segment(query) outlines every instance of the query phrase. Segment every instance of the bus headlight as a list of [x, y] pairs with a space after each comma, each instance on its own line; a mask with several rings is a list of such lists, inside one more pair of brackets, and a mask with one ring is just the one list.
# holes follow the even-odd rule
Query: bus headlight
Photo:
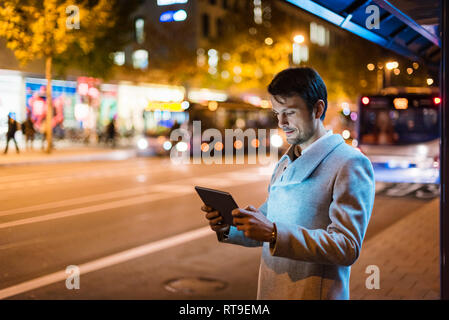
[[163, 144], [163, 149], [167, 151], [171, 149], [172, 145], [173, 144], [169, 141], [165, 141]]
[[187, 151], [188, 147], [187, 143], [186, 143], [182, 141], [178, 143], [177, 142], [176, 147], [177, 151], [182, 152], [183, 152]]
[[140, 138], [137, 143], [137, 147], [141, 150], [145, 150], [148, 146], [148, 141], [144, 138]]
[[424, 157], [427, 156], [428, 152], [429, 151], [427, 146], [422, 144], [417, 146], [417, 154]]

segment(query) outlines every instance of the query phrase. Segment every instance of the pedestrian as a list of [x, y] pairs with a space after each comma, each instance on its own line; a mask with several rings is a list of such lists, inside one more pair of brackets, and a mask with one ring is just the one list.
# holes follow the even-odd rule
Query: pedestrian
[[235, 226], [224, 225], [218, 211], [206, 206], [201, 209], [207, 212], [206, 217], [221, 242], [251, 247], [262, 246], [257, 299], [350, 299], [349, 289], [350, 267], [359, 257], [374, 202], [375, 184], [372, 163], [360, 152], [347, 144], [341, 136], [325, 129], [323, 123], [327, 107], [327, 89], [322, 79], [316, 71], [307, 67], [287, 69], [277, 74], [268, 87], [273, 111], [277, 117], [279, 126], [285, 133], [289, 148], [276, 165], [270, 182], [267, 199], [259, 209], [249, 206], [232, 210]]
[[17, 142], [15, 138], [15, 134], [19, 129], [20, 131], [20, 124], [14, 119], [14, 115], [11, 113], [8, 114], [8, 129], [6, 135], [6, 147], [3, 154], [7, 154], [10, 140], [13, 140], [15, 144], [17, 154], [18, 153], [20, 153]]
[[114, 149], [116, 145], [116, 139], [115, 141], [116, 136], [115, 119], [111, 119], [111, 120], [107, 126], [106, 129], [106, 143], [107, 145], [110, 141], [112, 146]]
[[40, 128], [41, 138], [42, 139], [41, 144], [41, 149], [44, 150], [45, 148], [45, 142], [47, 138], [47, 129], [46, 131], [47, 125], [47, 121], [45, 117], [41, 122]]
[[23, 122], [22, 127], [22, 131], [25, 136], [26, 145], [26, 149], [32, 150], [33, 148], [34, 137], [36, 132], [33, 122], [31, 119], [30, 113], [29, 115], [28, 113], [26, 121]]

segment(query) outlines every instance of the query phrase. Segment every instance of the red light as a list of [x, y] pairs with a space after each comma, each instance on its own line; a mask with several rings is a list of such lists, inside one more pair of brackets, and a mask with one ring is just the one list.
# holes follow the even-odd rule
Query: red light
[[366, 105], [366, 103], [367, 105], [370, 101], [368, 97], [363, 97], [362, 99], [362, 103]]
[[435, 97], [434, 100], [434, 104], [440, 104], [441, 102], [441, 98], [437, 97]]

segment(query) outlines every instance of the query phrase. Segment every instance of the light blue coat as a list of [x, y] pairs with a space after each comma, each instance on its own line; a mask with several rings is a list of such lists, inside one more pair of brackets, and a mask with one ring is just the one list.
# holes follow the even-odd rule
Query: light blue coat
[[[269, 188], [268, 200], [258, 209], [270, 220], [276, 223], [277, 237], [274, 248], [267, 242], [259, 242], [248, 238], [234, 227], [231, 228], [227, 239], [219, 235], [219, 241], [251, 247], [263, 246], [260, 266], [257, 299], [349, 299], [349, 289], [350, 267], [360, 255], [363, 240], [371, 214], [375, 195], [375, 184], [372, 164], [362, 153], [346, 144], [340, 135], [334, 134], [318, 140], [302, 155], [292, 162], [286, 153], [276, 166]], [[273, 181], [279, 169], [279, 165], [286, 157], [290, 164], [275, 182]]]

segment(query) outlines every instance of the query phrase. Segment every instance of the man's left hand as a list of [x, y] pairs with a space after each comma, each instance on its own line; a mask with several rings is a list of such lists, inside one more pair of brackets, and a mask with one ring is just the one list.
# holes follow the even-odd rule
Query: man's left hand
[[243, 231], [245, 236], [254, 240], [267, 242], [271, 241], [272, 233], [274, 230], [274, 224], [265, 217], [262, 213], [252, 206], [248, 206], [244, 209], [238, 208], [233, 210], [232, 212], [234, 224], [236, 224], [237, 230]]

